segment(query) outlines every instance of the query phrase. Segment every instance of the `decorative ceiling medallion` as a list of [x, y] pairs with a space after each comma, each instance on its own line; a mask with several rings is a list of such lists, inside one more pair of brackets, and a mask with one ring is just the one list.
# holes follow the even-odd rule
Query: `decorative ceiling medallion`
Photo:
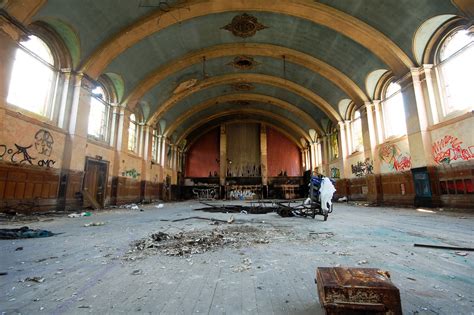
[[230, 65], [237, 69], [244, 70], [250, 70], [254, 68], [261, 63], [255, 61], [252, 57], [246, 56], [236, 56], [232, 62], [228, 63], [228, 65]]
[[231, 84], [231, 87], [236, 91], [249, 91], [255, 89], [255, 86], [251, 85], [253, 84], [240, 82], [239, 83], [235, 83]]
[[256, 32], [267, 28], [267, 27], [258, 22], [256, 17], [243, 13], [245, 14], [235, 16], [229, 24], [222, 28], [229, 31], [235, 36], [244, 38], [254, 36]]
[[177, 86], [172, 93], [177, 94], [186, 90], [196, 85], [198, 81], [198, 80], [194, 78], [182, 82], [177, 85]]

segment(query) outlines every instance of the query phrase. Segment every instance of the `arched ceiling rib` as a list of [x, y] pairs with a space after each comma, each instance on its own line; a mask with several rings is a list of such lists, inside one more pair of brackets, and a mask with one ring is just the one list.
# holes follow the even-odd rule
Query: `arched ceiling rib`
[[[283, 14], [307, 20], [336, 31], [370, 50], [388, 65], [395, 74], [404, 75], [413, 64], [409, 57], [385, 35], [363, 22], [341, 11], [325, 5], [309, 1], [295, 0], [280, 1], [268, 0], [224, 1], [209, 1], [195, 0], [186, 4], [187, 9], [175, 8], [167, 12], [155, 12], [131, 25], [101, 45], [87, 60], [81, 70], [94, 77], [98, 76], [107, 66], [114, 59], [128, 48], [136, 44], [141, 40], [172, 25], [197, 17], [224, 12], [243, 11], [263, 11]], [[179, 20], [175, 17], [179, 15]]]
[[[125, 102], [128, 106], [132, 107], [148, 92], [165, 79], [193, 65], [197, 65], [202, 66], [204, 56], [207, 63], [214, 58], [228, 57], [231, 62], [231, 57], [236, 55], [237, 51], [239, 55], [256, 56], [262, 56], [276, 58], [280, 59], [279, 63], [282, 64], [283, 55], [287, 63], [293, 63], [306, 68], [320, 75], [331, 82], [343, 91], [357, 103], [361, 103], [367, 100], [367, 98], [363, 91], [348, 77], [343, 73], [326, 63], [318, 59], [295, 50], [280, 46], [267, 44], [245, 43], [239, 43], [235, 44], [227, 44], [209, 47], [195, 52], [190, 53], [150, 73], [146, 78], [136, 85], [127, 98]], [[225, 68], [225, 62], [221, 67], [230, 71], [230, 66]], [[254, 68], [259, 71], [259, 65]]]
[[231, 74], [222, 76], [209, 78], [181, 93], [173, 96], [160, 106], [154, 113], [150, 120], [153, 123], [159, 120], [163, 113], [170, 109], [179, 101], [203, 89], [218, 85], [236, 83], [240, 82], [245, 83], [250, 83], [254, 82], [277, 86], [278, 87], [289, 90], [307, 99], [320, 108], [333, 120], [336, 121], [340, 120], [340, 117], [336, 110], [318, 95], [307, 89], [294, 83], [278, 77], [256, 74]]
[[303, 121], [311, 128], [315, 129], [318, 133], [322, 134], [324, 133], [322, 129], [316, 121], [302, 111], [297, 107], [291, 104], [276, 98], [268, 96], [256, 94], [231, 94], [210, 99], [202, 103], [196, 105], [186, 112], [182, 114], [170, 124], [164, 135], [166, 136], [173, 133], [176, 129], [188, 119], [200, 112], [217, 105], [227, 103], [234, 103], [239, 105], [237, 106], [248, 106], [243, 103], [239, 103], [239, 101], [249, 102], [249, 107], [253, 102], [264, 103], [286, 110], [293, 115]]
[[205, 119], [197, 122], [188, 127], [184, 130], [176, 130], [177, 138], [176, 143], [179, 143], [188, 136], [188, 134], [197, 129], [201, 126], [209, 122], [214, 121], [219, 118], [226, 117], [230, 117], [233, 119], [242, 119], [247, 122], [250, 120], [265, 121], [274, 124], [278, 123], [279, 126], [284, 126], [292, 135], [293, 133], [293, 138], [297, 138], [302, 137], [309, 141], [310, 139], [308, 135], [302, 128], [285, 118], [269, 112], [255, 109], [235, 109], [223, 112], [222, 112], [209, 116]]

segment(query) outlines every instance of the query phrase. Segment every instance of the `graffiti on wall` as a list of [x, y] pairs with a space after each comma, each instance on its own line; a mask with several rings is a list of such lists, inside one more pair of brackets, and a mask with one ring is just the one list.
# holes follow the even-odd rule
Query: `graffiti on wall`
[[465, 146], [462, 141], [455, 137], [447, 135], [433, 143], [432, 147], [432, 151], [433, 157], [435, 162], [439, 164], [449, 164], [453, 161], [460, 160], [468, 161], [469, 160], [474, 159], [474, 146]]
[[44, 154], [42, 155], [50, 156], [52, 152], [54, 141], [54, 140], [50, 132], [44, 129], [40, 129], [35, 135], [35, 147], [39, 154]]
[[131, 178], [135, 179], [140, 176], [140, 172], [139, 174], [135, 168], [132, 169], [128, 170], [124, 170], [126, 171], [122, 172], [122, 176], [129, 177], [133, 177]]
[[351, 166], [352, 173], [357, 177], [361, 177], [366, 175], [373, 174], [373, 161], [372, 161], [368, 158], [366, 158], [366, 160], [362, 162], [363, 161], [359, 161], [354, 165], [353, 163]]
[[407, 153], [402, 153], [398, 146], [395, 144], [385, 144], [380, 147], [379, 152], [379, 156], [381, 160], [387, 164], [389, 164], [392, 169], [398, 171], [403, 171], [408, 170], [412, 167], [411, 156]]
[[339, 168], [333, 167], [331, 169], [331, 178], [335, 178], [336, 179], [340, 178], [340, 172]]
[[[33, 165], [33, 163], [38, 158], [32, 156], [30, 152], [34, 144], [27, 146], [23, 146], [15, 143], [13, 148], [9, 147], [4, 144], [0, 145], [0, 161], [9, 159], [10, 162], [14, 164], [26, 164]], [[46, 130], [42, 129], [35, 134], [35, 148], [39, 154], [44, 155], [49, 157], [51, 155], [54, 142], [52, 135]], [[36, 163], [39, 166], [49, 168], [54, 165], [57, 161], [50, 159], [39, 159]]]

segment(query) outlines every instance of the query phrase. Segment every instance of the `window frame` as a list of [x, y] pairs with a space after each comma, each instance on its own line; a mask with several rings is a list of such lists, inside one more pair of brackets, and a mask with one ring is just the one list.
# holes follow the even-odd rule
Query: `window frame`
[[462, 25], [453, 28], [446, 33], [444, 35], [438, 42], [434, 54], [434, 68], [436, 75], [436, 80], [433, 85], [436, 85], [435, 88], [438, 92], [439, 98], [438, 110], [440, 115], [440, 120], [443, 121], [459, 116], [473, 110], [474, 106], [474, 102], [471, 107], [457, 108], [448, 111], [448, 107], [451, 107], [446, 87], [447, 86], [445, 76], [443, 73], [443, 66], [445, 67], [447, 63], [451, 62], [455, 59], [462, 55], [465, 49], [474, 49], [474, 41], [468, 42], [469, 43], [442, 60], [442, 56], [441, 55], [447, 41], [451, 39], [459, 32], [464, 30], [472, 37], [474, 38], [474, 26], [468, 27]]
[[[89, 124], [88, 126], [87, 135], [88, 139], [91, 139], [103, 143], [108, 144], [112, 135], [111, 134], [111, 129], [110, 127], [112, 123], [113, 111], [115, 96], [114, 90], [110, 88], [108, 82], [103, 82], [102, 78], [98, 78], [100, 79], [94, 83], [94, 87], [89, 90], [90, 96], [90, 108], [89, 113], [88, 122], [90, 122], [92, 110], [92, 106], [95, 101], [99, 102], [104, 108], [106, 113], [102, 115], [102, 124], [101, 129], [103, 129], [102, 133], [98, 136], [89, 133]], [[93, 92], [97, 87], [101, 88], [104, 95], [103, 99], [95, 96]]]
[[[405, 102], [403, 98], [403, 89], [401, 85], [396, 81], [392, 78], [385, 83], [382, 92], [383, 98], [380, 102], [380, 111], [382, 123], [383, 141], [394, 139], [407, 135], [406, 117], [405, 110]], [[403, 118], [402, 120], [404, 124], [402, 132], [393, 132], [393, 127], [390, 121], [388, 121], [388, 117], [391, 116], [387, 108], [389, 106], [394, 106], [393, 104], [400, 106], [401, 109], [403, 109]], [[398, 85], [398, 90], [387, 96], [392, 85]], [[400, 103], [396, 103], [395, 100], [400, 96]]]
[[[128, 151], [132, 152], [136, 154], [137, 154], [138, 150], [138, 140], [139, 142], [138, 135], [139, 132], [138, 129], [139, 124], [136, 113], [132, 113], [128, 116], [129, 118], [129, 125], [127, 130], [128, 132], [128, 138], [127, 147]], [[131, 135], [130, 131], [132, 130], [132, 125], [134, 126], [133, 131], [134, 129], [134, 135], [133, 148], [131, 145]], [[134, 119], [132, 121], [132, 117], [133, 115]]]
[[[42, 34], [35, 33], [29, 35], [37, 38], [45, 45], [48, 50], [48, 52], [51, 56], [51, 63], [43, 59], [33, 51], [29, 49], [26, 45], [22, 44], [27, 41], [21, 41], [17, 43], [17, 47], [9, 79], [7, 93], [5, 100], [8, 107], [13, 107], [17, 111], [40, 120], [52, 122], [56, 119], [59, 111], [57, 104], [57, 99], [59, 96], [60, 90], [59, 83], [61, 75], [60, 68], [61, 61], [56, 51], [57, 49], [56, 45], [53, 45], [50, 39]], [[51, 72], [51, 82], [48, 89], [46, 98], [42, 107], [41, 112], [35, 111], [30, 108], [8, 101], [13, 77], [18, 54], [20, 51], [32, 58]], [[28, 89], [24, 82], [21, 87]]]

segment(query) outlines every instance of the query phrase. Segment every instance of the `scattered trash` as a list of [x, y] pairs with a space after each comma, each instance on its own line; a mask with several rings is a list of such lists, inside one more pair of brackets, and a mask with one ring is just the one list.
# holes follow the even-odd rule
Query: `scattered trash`
[[345, 196], [344, 196], [340, 198], [339, 197], [338, 202], [343, 202], [348, 201], [348, 198]]
[[51, 232], [46, 230], [34, 229], [30, 229], [29, 227], [25, 226], [20, 228], [14, 229], [0, 229], [0, 239], [7, 239], [30, 238], [34, 238], [49, 237], [55, 235], [55, 234]]
[[407, 277], [407, 279], [414, 281], [416, 281], [416, 279], [415, 278]]
[[170, 256], [186, 256], [203, 253], [209, 251], [215, 250], [222, 247], [229, 246], [239, 247], [244, 245], [249, 246], [252, 244], [265, 244], [271, 242], [268, 238], [268, 233], [256, 227], [246, 226], [235, 226], [222, 229], [216, 229], [209, 231], [199, 231], [181, 232], [173, 235], [161, 232], [152, 234], [147, 238], [136, 241], [131, 244], [132, 248], [126, 255], [126, 259], [135, 261], [137, 253], [155, 253], [160, 252], [165, 255]]
[[23, 250], [23, 247], [18, 247], [14, 250], [16, 251], [20, 251]]
[[45, 279], [42, 277], [29, 277], [25, 278], [22, 282], [31, 281], [29, 282], [43, 283]]
[[134, 210], [140, 210], [140, 208], [136, 205], [134, 205], [129, 209]]
[[105, 225], [105, 222], [90, 222], [92, 223], [88, 223], [84, 224], [84, 227], [101, 226]]
[[249, 213], [245, 210], [243, 210], [239, 213], [243, 214], [247, 214]]
[[42, 258], [35, 261], [36, 262], [41, 262], [52, 259], [56, 259], [59, 257], [55, 256], [50, 256], [52, 257]]
[[439, 245], [423, 244], [419, 244], [415, 243], [414, 246], [417, 247], [435, 248], [438, 249], [449, 249], [467, 251], [474, 251], [474, 248], [466, 247], [449, 246]]
[[8, 275], [8, 272], [0, 272], [0, 276], [3, 276]]
[[137, 270], [133, 270], [131, 274], [134, 275], [142, 275], [143, 273], [141, 269], [135, 269]]
[[73, 213], [68, 215], [68, 217], [73, 218], [81, 217], [85, 217], [92, 216], [92, 213], [90, 212], [83, 212], [79, 214], [77, 213]]
[[368, 264], [368, 261], [366, 260], [360, 260], [360, 262], [359, 260], [357, 264], [359, 265]]
[[252, 262], [250, 258], [244, 258], [241, 265], [234, 268], [233, 271], [236, 272], [241, 272], [246, 271], [251, 269]]
[[455, 254], [459, 256], [464, 256], [462, 257], [467, 256], [470, 254], [466, 252], [455, 252]]
[[232, 224], [235, 220], [233, 215], [231, 215], [231, 216], [227, 221], [227, 223]]
[[89, 305], [82, 305], [78, 306], [78, 308], [91, 308], [91, 306]]
[[160, 204], [156, 206], [155, 207], [159, 209], [159, 208], [163, 208], [164, 206], [164, 204]]

